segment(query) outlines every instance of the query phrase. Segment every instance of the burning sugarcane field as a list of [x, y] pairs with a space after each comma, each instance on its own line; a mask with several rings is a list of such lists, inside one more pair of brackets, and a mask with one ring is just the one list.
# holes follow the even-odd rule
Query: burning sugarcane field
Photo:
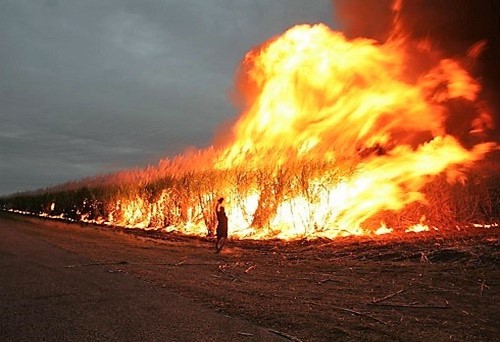
[[[220, 328], [194, 335], [144, 336], [149, 327], [122, 334], [120, 328], [96, 328], [94, 337], [109, 340], [207, 340], [250, 341], [273, 340], [312, 341], [495, 341], [498, 337], [499, 299], [500, 165], [498, 42], [498, 3], [491, 1], [339, 1], [324, 1], [333, 8], [333, 24], [312, 19], [287, 25], [271, 36], [259, 35], [238, 59], [229, 96], [235, 115], [218, 122], [220, 126], [211, 142], [139, 167], [115, 169], [25, 191], [10, 192], [0, 197], [2, 279], [12, 278], [13, 256], [25, 257], [50, 246], [61, 252], [61, 257], [47, 257], [47, 263], [57, 263], [65, 276], [97, 279], [101, 276], [139, 280], [158, 291], [181, 296], [211, 312], [251, 323], [253, 328]], [[19, 293], [17, 280], [5, 284], [0, 336], [9, 340], [45, 338], [38, 328], [30, 332], [12, 312], [22, 304], [9, 302], [9, 293]], [[141, 51], [134, 59], [156, 51], [148, 33], [125, 30], [123, 20], [142, 24], [145, 9], [126, 7], [128, 15], [117, 19], [120, 36], [117, 45], [137, 37]], [[63, 340], [93, 340], [87, 329], [78, 330], [76, 323], [63, 330]], [[202, 99], [172, 94], [203, 113]], [[315, 7], [295, 0], [297, 14]], [[7, 144], [15, 133], [0, 131], [0, 138]], [[16, 94], [5, 100], [6, 108], [14, 108]], [[40, 327], [39, 319], [27, 315], [30, 326]], [[150, 74], [152, 85], [161, 86], [155, 71]], [[203, 76], [187, 72], [196, 84]], [[259, 17], [269, 10], [262, 2]], [[35, 299], [19, 296], [36, 307]], [[189, 77], [179, 72], [179, 84]], [[213, 55], [230, 54], [214, 48]], [[26, 235], [26, 243], [13, 232]], [[224, 39], [235, 33], [224, 30]], [[224, 6], [219, 0], [212, 7]]]

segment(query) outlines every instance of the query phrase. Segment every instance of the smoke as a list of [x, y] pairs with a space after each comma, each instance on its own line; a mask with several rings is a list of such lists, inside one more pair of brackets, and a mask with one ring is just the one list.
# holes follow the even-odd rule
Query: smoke
[[392, 15], [391, 4], [392, 0], [333, 0], [334, 16], [334, 21], [339, 23], [341, 31], [349, 38], [363, 37], [375, 39], [379, 41], [385, 41], [388, 37], [392, 27]]
[[[461, 59], [475, 78], [480, 80], [483, 85], [483, 98], [489, 105], [489, 110], [492, 114], [495, 128], [500, 126], [500, 102], [498, 94], [500, 93], [500, 69], [497, 64], [500, 59], [500, 26], [497, 21], [500, 16], [500, 2], [483, 0], [405, 0], [397, 2], [400, 4], [398, 23], [406, 35], [406, 39], [416, 42], [432, 44], [432, 47], [441, 53], [440, 58], [448, 58]], [[382, 42], [386, 41], [390, 36], [393, 25], [394, 16], [391, 9], [393, 1], [389, 0], [333, 0], [334, 16], [341, 29], [349, 38], [360, 37], [372, 38]], [[452, 103], [453, 109], [463, 112], [455, 122], [449, 121], [450, 129], [459, 133], [465, 130], [463, 117], [467, 111], [463, 103]], [[498, 139], [499, 134], [498, 129], [494, 129], [490, 132]], [[468, 118], [467, 126], [477, 118]], [[477, 114], [483, 110], [475, 110]]]

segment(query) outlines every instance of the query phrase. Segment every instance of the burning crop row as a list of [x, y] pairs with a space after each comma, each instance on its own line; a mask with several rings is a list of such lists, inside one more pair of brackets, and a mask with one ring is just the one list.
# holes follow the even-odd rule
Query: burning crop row
[[[230, 231], [233, 236], [256, 238], [270, 238], [313, 237], [317, 236], [332, 237], [339, 235], [358, 234], [400, 233], [419, 229], [444, 230], [479, 222], [486, 223], [498, 222], [500, 197], [498, 165], [483, 160], [478, 166], [464, 185], [457, 183], [450, 185], [442, 174], [423, 187], [425, 202], [415, 202], [400, 210], [390, 210], [380, 211], [361, 223], [357, 231], [324, 226], [325, 219], [335, 219], [334, 213], [316, 212], [310, 203], [319, 200], [334, 207], [339, 204], [333, 200], [329, 203], [330, 198], [321, 198], [325, 188], [319, 183], [311, 184], [309, 179], [319, 172], [329, 170], [327, 165], [315, 164], [299, 165], [289, 170], [281, 168], [273, 175], [259, 171], [249, 172], [239, 169], [221, 172], [209, 171], [192, 173], [183, 176], [162, 178], [145, 184], [127, 183], [108, 185], [98, 182], [74, 184], [66, 190], [62, 189], [14, 196], [2, 199], [0, 203], [5, 208], [39, 215], [128, 227], [150, 229], [163, 228], [188, 234], [205, 235], [214, 228], [213, 203], [222, 192], [230, 200], [227, 205], [230, 221]], [[283, 223], [275, 220], [281, 214], [288, 224], [283, 230]], [[330, 173], [331, 181], [341, 180], [342, 176]], [[302, 198], [302, 204], [298, 200], [283, 202], [283, 198], [293, 198]]]
[[[81, 181], [69, 187], [4, 199], [4, 207], [53, 216], [61, 215], [87, 221], [137, 228], [160, 227], [192, 234], [205, 234], [214, 227], [213, 208], [215, 198], [226, 196], [231, 236], [258, 238], [335, 237], [341, 235], [377, 234], [386, 232], [423, 230], [474, 220], [490, 221], [498, 219], [499, 197], [498, 188], [488, 186], [498, 181], [493, 170], [489, 175], [485, 170], [464, 188], [466, 172], [498, 146], [487, 139], [487, 131], [492, 128], [487, 106], [481, 96], [481, 86], [466, 69], [466, 60], [474, 57], [480, 47], [462, 61], [440, 57], [430, 44], [410, 42], [397, 30], [384, 44], [368, 39], [347, 40], [341, 33], [320, 24], [296, 26], [246, 54], [237, 82], [245, 108], [232, 130], [232, 135], [225, 146], [183, 155], [160, 163], [159, 167], [116, 174], [90, 181]], [[446, 130], [447, 119], [464, 111], [474, 119], [470, 125], [467, 148]], [[484, 202], [479, 209], [477, 196], [464, 197], [456, 192], [464, 191], [473, 196], [473, 189], [480, 189]], [[466, 208], [476, 208], [469, 215]]]

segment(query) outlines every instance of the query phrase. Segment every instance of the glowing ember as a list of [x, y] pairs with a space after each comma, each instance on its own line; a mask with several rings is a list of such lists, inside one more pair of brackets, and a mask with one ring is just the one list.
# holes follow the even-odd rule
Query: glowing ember
[[428, 231], [430, 230], [428, 226], [426, 225], [420, 224], [416, 224], [405, 230], [405, 232], [414, 232], [418, 233], [419, 232]]
[[378, 228], [375, 232], [376, 235], [379, 235], [388, 234], [393, 232], [393, 230], [392, 228], [388, 228], [385, 224], [386, 223], [382, 223], [382, 226]]

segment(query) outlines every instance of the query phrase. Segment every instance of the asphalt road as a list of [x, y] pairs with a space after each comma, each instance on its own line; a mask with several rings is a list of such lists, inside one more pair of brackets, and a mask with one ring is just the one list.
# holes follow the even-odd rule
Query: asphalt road
[[38, 236], [36, 222], [18, 220], [0, 213], [0, 341], [281, 341], [285, 339], [247, 321], [223, 315], [177, 295], [168, 289], [162, 288], [125, 273], [115, 271], [106, 265], [93, 265], [89, 267], [67, 267], [73, 265], [90, 264], [94, 261], [62, 249], [49, 241]]

